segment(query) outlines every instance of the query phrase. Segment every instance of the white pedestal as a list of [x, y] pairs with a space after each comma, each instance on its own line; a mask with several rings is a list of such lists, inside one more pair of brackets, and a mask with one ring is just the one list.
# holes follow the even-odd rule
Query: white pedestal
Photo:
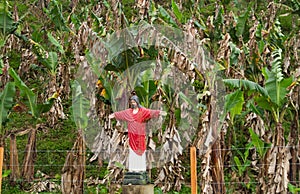
[[154, 194], [154, 185], [152, 184], [149, 184], [145, 185], [122, 185], [122, 194]]

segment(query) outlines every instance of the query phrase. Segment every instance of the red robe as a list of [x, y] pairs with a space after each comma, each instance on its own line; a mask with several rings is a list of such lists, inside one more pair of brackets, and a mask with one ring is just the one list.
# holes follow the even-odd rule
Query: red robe
[[123, 111], [115, 112], [114, 114], [116, 119], [118, 120], [122, 120], [127, 122], [129, 140], [129, 144], [131, 148], [136, 154], [141, 155], [143, 154], [146, 149], [146, 139], [145, 141], [146, 133], [146, 121], [151, 118], [159, 116], [160, 110], [154, 110], [143, 108], [139, 108], [139, 111], [135, 114], [133, 114], [133, 109], [127, 109]]

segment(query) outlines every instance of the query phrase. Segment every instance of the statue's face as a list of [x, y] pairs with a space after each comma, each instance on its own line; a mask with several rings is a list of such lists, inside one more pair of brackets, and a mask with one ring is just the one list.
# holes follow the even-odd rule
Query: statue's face
[[138, 105], [135, 100], [131, 100], [130, 103], [131, 108], [134, 109], [138, 107]]

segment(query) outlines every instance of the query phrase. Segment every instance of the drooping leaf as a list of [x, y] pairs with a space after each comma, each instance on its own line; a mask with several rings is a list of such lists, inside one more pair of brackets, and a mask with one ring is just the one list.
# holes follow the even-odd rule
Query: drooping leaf
[[162, 6], [158, 5], [158, 9], [162, 19], [169, 24], [170, 24], [175, 27], [178, 27], [176, 23], [171, 16], [167, 11], [168, 10], [165, 10]]
[[137, 83], [137, 85], [142, 85], [145, 91], [145, 93], [140, 93], [140, 95], [144, 98], [144, 102], [146, 107], [149, 107], [150, 103], [150, 100], [152, 96], [156, 91], [157, 88], [156, 87], [153, 79], [154, 75], [154, 71], [150, 68], [148, 69], [147, 69], [140, 74], [141, 78], [141, 83]]
[[250, 128], [249, 130], [250, 134], [253, 144], [256, 148], [257, 151], [261, 158], [262, 156], [263, 158], [263, 153], [264, 143], [254, 131]]
[[156, 86], [153, 80], [149, 80], [145, 82], [140, 83], [143, 84], [134, 88], [134, 89], [137, 93], [137, 94], [141, 100], [141, 102], [145, 107], [149, 107], [151, 98], [154, 94], [156, 90]]
[[238, 157], [236, 156], [234, 156], [234, 160], [236, 165], [238, 169], [238, 172], [239, 176], [242, 176], [242, 165]]
[[97, 59], [90, 51], [87, 51], [85, 55], [88, 62], [94, 73], [99, 77], [103, 74], [102, 73], [103, 70], [100, 64], [101, 64], [101, 60]]
[[7, 10], [0, 9], [0, 29], [3, 34], [6, 35], [14, 31], [15, 29], [16, 31], [17, 26], [9, 12], [5, 11]]
[[230, 61], [231, 65], [230, 63], [231, 66], [235, 64], [236, 65], [238, 61], [238, 58], [241, 52], [241, 51], [233, 42], [229, 42], [230, 49], [231, 49]]
[[[236, 147], [237, 146], [232, 146], [235, 151], [237, 151], [238, 155], [239, 154], [242, 159], [243, 163], [247, 163], [246, 162], [248, 158], [250, 149], [253, 147], [253, 144], [254, 143], [250, 142], [246, 144], [245, 149], [242, 149], [242, 150]], [[242, 152], [243, 151], [245, 152]]]
[[6, 121], [8, 113], [8, 112], [11, 108], [13, 106], [15, 93], [15, 84], [12, 82], [8, 82], [5, 87], [4, 89], [0, 94], [0, 114], [1, 114], [0, 119], [0, 133], [2, 133], [2, 124]]
[[48, 112], [52, 107], [54, 103], [56, 98], [54, 97], [52, 97], [48, 99], [45, 103], [41, 104], [37, 104], [37, 115], [41, 115], [40, 114]]
[[48, 57], [45, 61], [45, 63], [46, 67], [50, 70], [51, 74], [55, 75], [56, 71], [56, 68], [58, 64], [58, 56], [56, 52], [49, 52]]
[[69, 29], [66, 24], [66, 21], [63, 15], [62, 10], [62, 5], [59, 1], [55, 0], [51, 0], [48, 6], [48, 9], [45, 9], [46, 12], [51, 19], [53, 23], [57, 28], [61, 30], [65, 30], [68, 31]]
[[10, 76], [13, 77], [15, 85], [20, 89], [21, 93], [21, 95], [26, 97], [27, 98], [27, 102], [25, 103], [29, 106], [30, 110], [30, 114], [31, 113], [33, 117], [37, 118], [43, 113], [48, 112], [51, 108], [56, 98], [56, 96], [54, 96], [50, 98], [44, 103], [38, 104], [36, 98], [36, 94], [29, 88], [26, 85], [21, 79], [17, 73], [15, 72], [13, 68], [10, 68], [9, 71]]
[[[3, 68], [4, 66], [2, 58], [0, 58], [0, 74], [4, 73], [3, 72]], [[0, 49], [1, 47], [1, 42], [0, 44]]]
[[213, 37], [218, 39], [222, 37], [222, 30], [221, 30], [224, 24], [224, 10], [222, 6], [220, 6], [218, 10], [218, 13], [213, 21], [213, 24], [215, 27], [214, 33]]
[[61, 44], [54, 38], [50, 32], [48, 32], [47, 35], [49, 40], [53, 45], [57, 47], [57, 49], [61, 52], [59, 53], [64, 54], [64, 50]]
[[253, 5], [253, 2], [249, 4], [248, 8], [243, 14], [239, 16], [237, 21], [236, 28], [236, 36], [238, 37], [243, 35], [247, 21], [249, 18], [251, 9]]
[[223, 79], [224, 83], [229, 86], [234, 88], [250, 90], [255, 91], [261, 94], [262, 96], [267, 97], [269, 96], [267, 90], [263, 88], [263, 87], [256, 83], [248, 80], [236, 79]]
[[263, 112], [261, 108], [257, 107], [253, 102], [249, 102], [249, 107], [251, 111], [258, 115], [262, 117], [263, 116]]
[[174, 0], [172, 0], [172, 9], [174, 13], [174, 14], [181, 23], [182, 21], [183, 16], [181, 11], [180, 10], [178, 6]]
[[253, 146], [253, 142], [252, 144], [251, 142], [247, 144], [246, 147], [246, 152], [245, 150], [243, 159], [244, 163], [246, 162], [249, 155], [250, 150]]
[[265, 47], [265, 43], [264, 40], [261, 40], [260, 39], [258, 48], [259, 54], [262, 54]]
[[[111, 63], [118, 68], [120, 66], [126, 66], [125, 61], [118, 58], [126, 58], [126, 56], [128, 60], [134, 60], [140, 55], [136, 53], [132, 47], [135, 45], [130, 45], [135, 43], [134, 36], [135, 35], [132, 35], [137, 33], [135, 29], [130, 30], [126, 29], [122, 30], [122, 32], [120, 33], [114, 33], [110, 35], [107, 39], [102, 41], [103, 44], [108, 53], [108, 63]], [[135, 55], [135, 57], [131, 57], [131, 54]]]
[[243, 34], [246, 22], [249, 16], [249, 14], [250, 13], [246, 12], [245, 13], [238, 17], [238, 20], [236, 28], [237, 28], [236, 33], [236, 34], [238, 37], [242, 35]]
[[180, 108], [176, 108], [174, 112], [174, 113], [176, 120], [176, 124], [180, 124], [182, 118], [181, 117], [181, 109]]
[[265, 87], [267, 91], [272, 102], [276, 104], [276, 105], [280, 107], [283, 103], [286, 96], [288, 92], [287, 90], [288, 86], [293, 82], [292, 77], [291, 77], [284, 79], [283, 78], [277, 79], [276, 75], [277, 74], [272, 71], [270, 71], [266, 68], [264, 68], [263, 71], [263, 73], [266, 79]]
[[26, 96], [26, 97], [28, 101], [28, 105], [30, 109], [31, 113], [33, 117], [37, 117], [38, 116], [37, 114], [36, 97], [36, 96], [31, 89], [29, 89], [26, 85], [21, 79], [17, 73], [15, 72], [13, 68], [9, 68], [9, 75], [14, 78], [15, 84], [20, 90], [22, 95]]
[[181, 99], [186, 103], [190, 105], [193, 105], [194, 104], [191, 99], [186, 96], [183, 92], [179, 92], [178, 95], [180, 98]]
[[277, 105], [272, 102], [271, 101], [269, 98], [262, 97], [260, 96], [261, 97], [257, 97], [256, 96], [255, 101], [259, 107], [263, 108], [265, 110], [273, 111], [272, 108], [277, 107], [275, 106]]
[[89, 105], [89, 101], [84, 97], [81, 86], [78, 81], [74, 81], [73, 85], [72, 86], [74, 92], [73, 93], [73, 101], [72, 105], [73, 113], [73, 118], [76, 124], [79, 129], [84, 129], [87, 127], [88, 123], [88, 117], [87, 113], [88, 113], [90, 107]]
[[226, 112], [230, 112], [232, 118], [233, 120], [234, 116], [241, 113], [244, 102], [244, 92], [240, 90], [236, 90], [236, 91], [225, 96], [225, 108]]
[[256, 149], [260, 157], [261, 158], [265, 157], [264, 156], [271, 144], [267, 143], [266, 143], [260, 139], [258, 135], [250, 128], [249, 129], [249, 130], [252, 142]]

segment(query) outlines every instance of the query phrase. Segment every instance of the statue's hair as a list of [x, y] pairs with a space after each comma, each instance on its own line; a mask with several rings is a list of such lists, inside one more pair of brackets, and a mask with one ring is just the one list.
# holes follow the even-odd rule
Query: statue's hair
[[133, 90], [131, 93], [132, 96], [137, 95], [136, 93], [137, 92]]
[[140, 104], [138, 96], [137, 96], [135, 91], [132, 91], [131, 93], [132, 97], [131, 95], [130, 100], [134, 100], [137, 104], [140, 109], [142, 106]]

